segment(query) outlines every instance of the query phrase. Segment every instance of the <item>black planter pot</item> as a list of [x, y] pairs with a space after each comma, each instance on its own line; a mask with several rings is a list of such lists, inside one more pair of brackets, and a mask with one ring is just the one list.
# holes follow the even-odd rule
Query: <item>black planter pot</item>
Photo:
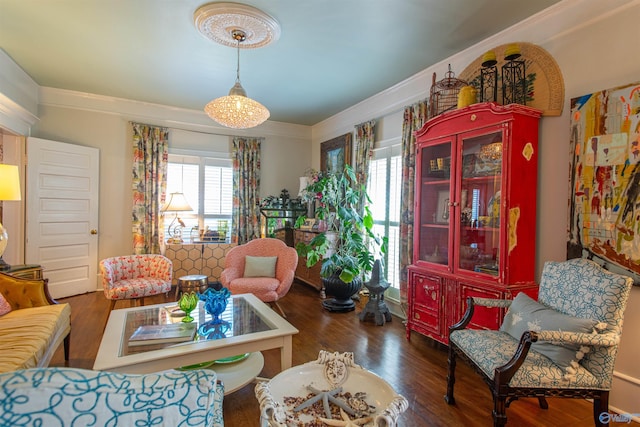
[[362, 284], [362, 280], [359, 278], [347, 284], [340, 279], [338, 274], [334, 274], [332, 277], [322, 279], [326, 294], [333, 297], [325, 300], [321, 303], [326, 310], [334, 312], [347, 312], [355, 310], [355, 302], [350, 298], [354, 295], [361, 289]]

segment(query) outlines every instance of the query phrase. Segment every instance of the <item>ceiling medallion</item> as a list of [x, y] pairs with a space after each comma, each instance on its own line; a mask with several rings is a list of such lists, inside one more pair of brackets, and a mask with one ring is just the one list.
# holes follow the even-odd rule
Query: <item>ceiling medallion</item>
[[231, 34], [236, 30], [240, 30], [246, 35], [240, 48], [260, 48], [278, 40], [281, 31], [278, 22], [272, 17], [256, 8], [243, 4], [222, 2], [220, 3], [208, 3], [197, 9], [194, 14], [194, 23], [199, 32], [208, 39], [220, 44], [231, 47], [237, 47], [237, 42]]

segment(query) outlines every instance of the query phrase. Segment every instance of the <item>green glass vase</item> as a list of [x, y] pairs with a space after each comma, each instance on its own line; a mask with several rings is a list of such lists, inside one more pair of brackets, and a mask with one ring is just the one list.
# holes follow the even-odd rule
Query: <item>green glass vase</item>
[[199, 299], [198, 295], [194, 291], [188, 292], [183, 293], [178, 303], [181, 310], [185, 312], [185, 316], [182, 320], [182, 322], [191, 322], [195, 319], [190, 315], [193, 310], [197, 307]]

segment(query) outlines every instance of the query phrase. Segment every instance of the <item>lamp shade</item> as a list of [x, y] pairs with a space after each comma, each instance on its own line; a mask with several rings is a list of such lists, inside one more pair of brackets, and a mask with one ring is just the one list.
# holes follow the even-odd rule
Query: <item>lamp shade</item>
[[0, 200], [21, 200], [21, 193], [19, 179], [19, 170], [17, 165], [0, 164]]
[[170, 194], [169, 199], [162, 210], [165, 212], [192, 211], [193, 210], [187, 201], [183, 193], [179, 192], [175, 192]]
[[305, 177], [299, 177], [300, 186], [299, 190], [298, 197], [301, 197], [305, 195], [306, 191], [305, 191], [307, 187], [308, 187], [310, 183], [310, 179], [308, 177], [304, 176]]
[[238, 129], [245, 129], [254, 127], [259, 125], [266, 121], [270, 115], [268, 109], [258, 102], [245, 96], [239, 95], [229, 95], [215, 99], [206, 105], [205, 111], [212, 119], [226, 127]]

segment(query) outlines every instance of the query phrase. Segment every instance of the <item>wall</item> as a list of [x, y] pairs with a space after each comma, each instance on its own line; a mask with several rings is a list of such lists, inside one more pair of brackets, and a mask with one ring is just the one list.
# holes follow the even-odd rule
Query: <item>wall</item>
[[[540, 129], [536, 265], [538, 277], [545, 260], [566, 260], [566, 244], [568, 209], [569, 147], [569, 103], [571, 98], [601, 90], [640, 81], [640, 62], [637, 57], [637, 33], [640, 1], [610, 0], [566, 0], [549, 9], [433, 66], [398, 84], [318, 124], [313, 127], [313, 153], [319, 153], [319, 146], [322, 141], [352, 130], [354, 125], [376, 117], [380, 123], [378, 139], [382, 141], [400, 137], [401, 128], [390, 133], [390, 123], [401, 123], [403, 107], [428, 96], [433, 71], [441, 78], [447, 70], [448, 63], [458, 73], [489, 49], [507, 43], [521, 41], [537, 44], [549, 52], [556, 60], [563, 74], [565, 87], [565, 105], [561, 116], [542, 118]], [[625, 316], [625, 327], [617, 363], [613, 389], [611, 395], [611, 407], [626, 413], [640, 413], [640, 327], [640, 287], [633, 287]], [[313, 164], [317, 167], [320, 158], [314, 157]]]

